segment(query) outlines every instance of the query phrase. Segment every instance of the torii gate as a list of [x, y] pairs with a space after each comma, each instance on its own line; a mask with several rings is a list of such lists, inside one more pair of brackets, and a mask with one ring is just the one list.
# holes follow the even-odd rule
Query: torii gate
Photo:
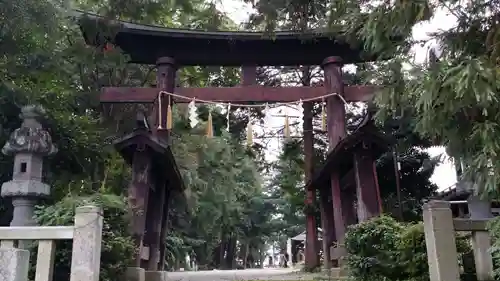
[[[109, 21], [99, 17], [86, 15], [80, 20], [97, 20], [114, 27], [113, 36], [86, 29], [81, 24], [86, 43], [94, 45], [109, 42], [119, 47], [130, 56], [133, 63], [157, 65], [157, 88], [130, 88], [104, 87], [100, 99], [101, 103], [157, 103], [159, 91], [164, 91], [187, 97], [187, 99], [170, 98], [171, 103], [180, 103], [189, 102], [190, 98], [231, 103], [258, 102], [266, 103], [305, 100], [333, 93], [339, 94], [327, 99], [328, 125], [328, 133], [331, 152], [346, 135], [345, 114], [344, 102], [370, 101], [377, 88], [373, 86], [344, 86], [342, 79], [342, 65], [377, 60], [377, 54], [368, 54], [362, 51], [363, 43], [359, 42], [358, 46], [352, 46], [331, 34], [276, 32], [272, 38], [258, 32], [236, 32], [183, 30], [136, 24], [120, 21]], [[256, 85], [256, 66], [302, 66], [321, 65], [324, 71], [324, 85], [305, 87], [265, 87]], [[242, 66], [242, 80], [239, 86], [227, 88], [216, 87], [200, 88], [175, 87], [176, 72], [181, 66]], [[346, 223], [342, 214], [342, 202], [340, 186], [340, 175], [335, 171], [321, 171], [321, 174], [332, 173], [329, 185], [333, 199], [333, 206], [322, 204], [322, 222], [324, 231], [336, 234], [339, 240], [345, 231]], [[319, 262], [318, 255], [316, 222], [313, 214], [307, 214], [306, 265], [309, 268], [317, 267]], [[305, 173], [307, 182], [313, 182], [313, 151], [311, 139], [305, 139]], [[361, 189], [364, 182], [376, 179], [375, 170], [370, 166], [354, 168], [357, 186]], [[151, 135], [164, 139], [168, 144], [168, 135], [155, 129], [159, 126], [166, 129], [166, 114], [162, 114], [161, 120], [155, 119], [155, 125], [151, 127]], [[307, 184], [307, 202], [312, 205], [316, 200], [316, 189], [325, 184], [321, 183], [316, 186]], [[304, 113], [304, 128], [311, 126], [312, 106], [308, 106]], [[161, 108], [167, 108], [169, 99], [161, 99]], [[363, 200], [371, 200], [377, 202], [378, 198], [363, 198]], [[139, 160], [132, 158], [132, 163]]]

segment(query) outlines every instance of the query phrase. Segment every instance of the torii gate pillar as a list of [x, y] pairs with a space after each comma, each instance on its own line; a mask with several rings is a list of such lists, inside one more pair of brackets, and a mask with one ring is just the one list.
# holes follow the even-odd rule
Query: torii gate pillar
[[[318, 243], [318, 234], [315, 213], [309, 208], [315, 205], [316, 197], [316, 190], [310, 186], [306, 191], [306, 223], [305, 260], [305, 266], [307, 270], [312, 270], [319, 266]], [[306, 182], [310, 181], [313, 176], [314, 158], [314, 140], [312, 122], [312, 114], [313, 106], [311, 102], [306, 102], [303, 107], [304, 111], [304, 120], [303, 127], [304, 135], [303, 139], [304, 151], [304, 169]]]
[[[150, 200], [154, 202], [148, 210], [153, 218], [151, 225], [148, 229], [151, 233], [151, 249], [150, 253], [151, 257], [147, 263], [146, 268], [151, 271], [164, 270], [165, 264], [165, 237], [167, 229], [170, 197], [172, 192], [163, 187], [151, 193]], [[177, 67], [173, 58], [167, 57], [161, 57], [156, 61], [157, 69], [157, 87], [162, 90], [173, 93], [175, 86]], [[161, 100], [162, 116], [161, 120], [157, 120], [156, 124], [161, 124], [162, 128], [166, 128], [167, 120], [167, 106], [173, 102], [166, 97]], [[168, 140], [166, 141], [170, 143], [170, 130], [156, 131], [158, 136]], [[161, 183], [165, 187], [167, 182]], [[158, 118], [157, 114], [154, 118]], [[168, 179], [163, 179], [167, 181]]]
[[[342, 68], [343, 64], [341, 58], [336, 56], [326, 57], [322, 65], [324, 72], [324, 86], [327, 94], [335, 93], [339, 96], [332, 96], [327, 99], [327, 125], [329, 144], [329, 152], [346, 136], [345, 111], [345, 105], [343, 100], [344, 92], [344, 87], [342, 77]], [[343, 245], [346, 228], [346, 221], [352, 221], [352, 212], [349, 212], [348, 208], [342, 208], [350, 205], [354, 202], [342, 202], [342, 199], [350, 198], [342, 196], [340, 184], [340, 176], [337, 171], [332, 171], [331, 180], [331, 186], [333, 210], [334, 229], [329, 229], [325, 232], [329, 233], [333, 231], [337, 240], [337, 247], [334, 255], [330, 258], [340, 261], [339, 257], [344, 256], [344, 249]], [[334, 235], [327, 235], [331, 237]]]

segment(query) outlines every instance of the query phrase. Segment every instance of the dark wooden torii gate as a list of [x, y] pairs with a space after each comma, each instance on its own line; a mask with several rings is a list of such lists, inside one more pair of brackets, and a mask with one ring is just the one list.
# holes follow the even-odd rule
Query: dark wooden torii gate
[[[102, 90], [101, 103], [157, 103], [159, 91], [164, 91], [191, 98], [232, 103], [255, 102], [287, 102], [310, 99], [332, 93], [338, 94], [327, 99], [328, 125], [328, 133], [331, 152], [345, 138], [346, 134], [344, 102], [369, 101], [377, 88], [373, 86], [344, 86], [342, 79], [342, 65], [377, 60], [377, 54], [368, 54], [362, 51], [363, 42], [354, 47], [331, 34], [279, 32], [270, 37], [258, 32], [211, 32], [173, 29], [135, 24], [121, 21], [111, 21], [95, 16], [84, 15], [80, 21], [97, 21], [113, 27], [113, 36], [98, 30], [92, 30], [81, 25], [83, 34], [88, 44], [96, 45], [110, 42], [119, 47], [130, 56], [132, 63], [157, 65], [157, 88], [125, 88], [107, 87]], [[325, 233], [334, 233], [337, 240], [341, 241], [347, 224], [355, 221], [346, 222], [345, 215], [351, 207], [343, 203], [340, 182], [340, 175], [335, 169], [328, 171], [331, 165], [319, 172], [322, 176], [314, 177], [313, 168], [312, 141], [305, 139], [305, 155], [305, 169], [307, 185], [307, 204], [314, 204], [316, 197], [316, 190], [324, 185], [324, 173], [329, 174], [329, 188], [334, 204], [322, 204], [322, 225]], [[180, 67], [193, 65], [202, 66], [242, 66], [242, 81], [240, 86], [228, 88], [193, 88], [175, 87], [176, 72]], [[301, 65], [321, 65], [324, 71], [324, 85], [305, 87], [264, 87], [256, 85], [256, 66], [299, 66]], [[319, 265], [316, 224], [314, 215], [307, 214], [306, 265], [310, 269]], [[358, 189], [362, 191], [366, 183], [377, 178], [373, 166], [373, 159], [369, 158], [370, 164], [358, 165], [353, 169]], [[156, 130], [157, 126], [166, 127], [166, 114], [159, 120], [154, 113], [155, 123], [151, 128], [152, 139], [159, 137], [168, 140], [168, 133]], [[304, 111], [304, 131], [311, 130], [312, 107], [305, 104], [308, 109]], [[185, 103], [191, 100], [174, 98], [169, 101], [175, 103]], [[379, 199], [361, 196], [367, 205], [374, 206], [368, 201]], [[164, 97], [161, 108], [167, 109], [169, 99]], [[130, 161], [134, 164], [139, 159], [132, 157]], [[322, 197], [328, 196], [322, 193]]]

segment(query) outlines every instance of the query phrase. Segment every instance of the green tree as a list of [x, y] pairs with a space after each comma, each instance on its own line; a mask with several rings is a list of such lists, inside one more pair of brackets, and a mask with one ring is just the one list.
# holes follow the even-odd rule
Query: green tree
[[[154, 79], [150, 67], [127, 64], [127, 58], [117, 49], [87, 46], [72, 15], [56, 2], [43, 2], [29, 3], [22, 9], [15, 3], [0, 3], [1, 16], [27, 20], [2, 25], [2, 44], [2, 67], [0, 117], [2, 121], [0, 140], [5, 141], [9, 135], [20, 123], [18, 116], [20, 106], [30, 102], [42, 104], [49, 113], [47, 125], [60, 152], [48, 161], [45, 179], [53, 186], [51, 199], [41, 205], [37, 215], [40, 223], [48, 225], [69, 223], [75, 206], [90, 201], [105, 207], [106, 238], [102, 263], [104, 280], [118, 280], [128, 261], [120, 256], [131, 249], [124, 226], [128, 223], [125, 217], [124, 195], [131, 171], [118, 154], [102, 145], [132, 128], [130, 115], [136, 107], [130, 105], [120, 106], [114, 105], [114, 111], [123, 113], [109, 118], [109, 106], [101, 117], [98, 94], [102, 86], [148, 86]], [[224, 113], [213, 108], [216, 136], [209, 140], [202, 134], [203, 128], [188, 129], [187, 121], [182, 114], [176, 115], [175, 134], [173, 149], [188, 189], [184, 200], [175, 200], [177, 205], [171, 214], [171, 227], [167, 237], [167, 259], [170, 269], [178, 268], [184, 260], [185, 254], [194, 249], [201, 264], [222, 267], [233, 267], [236, 255], [236, 240], [251, 241], [252, 247], [262, 250], [268, 228], [265, 222], [270, 216], [270, 211], [258, 213], [256, 209], [264, 205], [271, 211], [261, 192], [261, 179], [257, 172], [260, 164], [255, 160], [259, 153], [242, 145], [241, 141], [248, 117], [239, 116], [235, 110], [231, 115], [231, 134], [222, 133], [226, 122]], [[201, 1], [172, 2], [158, 1], [145, 4], [139, 1], [82, 1], [71, 3], [73, 7], [110, 17], [150, 24], [206, 29], [231, 28], [233, 25], [224, 14], [216, 10], [214, 4]], [[239, 75], [236, 69], [187, 67], [179, 71], [180, 80], [187, 86], [222, 85], [234, 85]], [[10, 179], [12, 159], [1, 155], [0, 159], [1, 181]], [[67, 275], [68, 252], [62, 251], [55, 274], [61, 278]], [[218, 253], [228, 253], [226, 262], [216, 262], [213, 255], [215, 247], [224, 248]], [[207, 107], [199, 107], [200, 118], [206, 121]], [[1, 220], [4, 225], [11, 221], [8, 214]], [[10, 204], [7, 200], [2, 206], [8, 209]]]
[[394, 105], [389, 109], [398, 110], [395, 104], [387, 101], [392, 100], [401, 104], [414, 104], [412, 113], [416, 121], [418, 132], [432, 139], [437, 143], [447, 145], [447, 152], [452, 156], [458, 158], [465, 164], [464, 177], [474, 182], [476, 191], [493, 195], [497, 192], [500, 181], [498, 174], [500, 168], [498, 154], [500, 146], [498, 139], [499, 131], [498, 114], [498, 83], [496, 77], [498, 70], [498, 53], [495, 47], [498, 42], [498, 28], [496, 15], [500, 12], [498, 6], [488, 1], [477, 1], [460, 6], [457, 2], [451, 1], [447, 3], [439, 3], [434, 9], [443, 9], [455, 16], [458, 25], [450, 30], [433, 35], [431, 39], [439, 41], [439, 48], [430, 51], [435, 55], [440, 48], [442, 52], [439, 58], [428, 66], [413, 66], [412, 71], [399, 81], [400, 87], [390, 89], [393, 95], [384, 94], [380, 97], [379, 102]]

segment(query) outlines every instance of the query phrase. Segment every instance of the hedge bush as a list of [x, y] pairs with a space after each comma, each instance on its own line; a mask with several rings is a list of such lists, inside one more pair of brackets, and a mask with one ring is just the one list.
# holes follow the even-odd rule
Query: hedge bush
[[360, 281], [370, 281], [385, 280], [385, 277], [390, 277], [394, 280], [399, 280], [396, 275], [401, 272], [400, 265], [397, 261], [397, 245], [400, 235], [403, 230], [401, 225], [391, 218], [386, 216], [382, 216], [375, 219], [367, 221], [350, 228], [347, 233], [345, 239], [345, 246], [348, 254], [347, 259], [347, 264], [351, 274], [355, 278]]
[[398, 258], [397, 262], [401, 263], [401, 268], [403, 272], [403, 276], [413, 280], [429, 280], [429, 272], [426, 249], [425, 237], [423, 228], [423, 224], [419, 224], [411, 225], [403, 230], [399, 238], [397, 248], [398, 254]]
[[[425, 281], [429, 280], [429, 273], [423, 224], [419, 223], [415, 224], [400, 223], [388, 216], [381, 216], [350, 227], [346, 235], [345, 242], [345, 246], [348, 254], [346, 260], [348, 268], [352, 277], [358, 281]], [[457, 249], [459, 252], [459, 259], [464, 255], [471, 252], [470, 245], [463, 237], [457, 236]]]

